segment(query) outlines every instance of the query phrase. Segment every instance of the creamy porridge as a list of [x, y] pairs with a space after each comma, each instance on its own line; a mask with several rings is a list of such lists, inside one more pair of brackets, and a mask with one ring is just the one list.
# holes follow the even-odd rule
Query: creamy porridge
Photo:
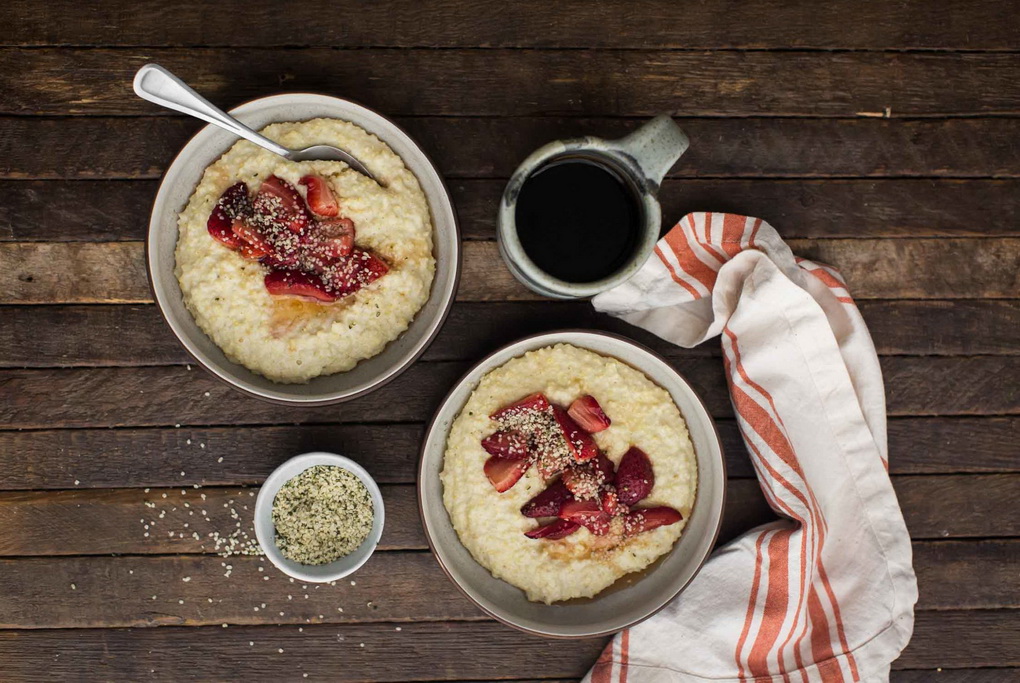
[[[595, 595], [626, 574], [642, 570], [672, 548], [682, 532], [694, 504], [697, 480], [695, 455], [684, 420], [668, 393], [640, 372], [619, 361], [571, 345], [561, 344], [529, 352], [485, 374], [450, 428], [442, 475], [444, 504], [462, 543], [493, 575], [524, 590], [530, 600], [546, 603]], [[572, 505], [602, 506], [607, 495], [616, 506], [630, 493], [622, 476], [634, 449], [655, 474], [646, 478], [650, 488], [629, 501], [604, 529], [581, 521], [582, 527], [554, 516], [566, 513], [527, 517], [524, 512], [562, 486], [571, 469], [559, 477], [542, 478], [543, 459], [510, 461], [492, 455], [500, 451], [514, 459], [515, 449], [527, 447], [511, 438], [497, 439], [507, 425], [490, 416], [540, 392], [552, 404], [571, 406], [569, 414], [595, 433], [588, 435], [616, 483], [613, 494], [595, 494], [592, 502]], [[643, 511], [670, 511], [674, 516], [631, 534], [631, 521]], [[584, 397], [604, 413], [608, 426], [585, 422], [574, 410]], [[499, 477], [517, 461], [528, 470], [505, 481]], [[577, 465], [592, 470], [593, 459]], [[581, 441], [573, 456], [582, 457]], [[499, 469], [495, 478], [489, 464]]]
[[[277, 382], [300, 383], [320, 375], [346, 371], [382, 351], [386, 344], [402, 333], [428, 298], [436, 266], [432, 252], [432, 228], [427, 201], [414, 175], [386, 144], [353, 123], [335, 119], [317, 119], [308, 121], [271, 124], [260, 132], [289, 148], [301, 148], [323, 142], [348, 150], [368, 167], [379, 183], [336, 161], [291, 162], [242, 140], [209, 167], [180, 216], [175, 271], [187, 306], [201, 329], [233, 360]], [[208, 220], [227, 189], [242, 182], [254, 193], [272, 177], [291, 192], [306, 185], [297, 197], [314, 209], [313, 192], [335, 198], [334, 219], [314, 219], [331, 224], [348, 238], [354, 233], [353, 255], [343, 255], [352, 269], [370, 261], [380, 265], [380, 273], [363, 279], [356, 287], [333, 289], [327, 297], [279, 295], [307, 293], [292, 283], [305, 284], [302, 272], [286, 271], [271, 295], [272, 278], [266, 257], [230, 248], [212, 238]]]

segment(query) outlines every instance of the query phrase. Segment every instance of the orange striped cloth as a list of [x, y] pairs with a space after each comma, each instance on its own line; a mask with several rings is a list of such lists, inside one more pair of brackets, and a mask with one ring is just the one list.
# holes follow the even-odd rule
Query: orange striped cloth
[[887, 681], [891, 664], [910, 640], [917, 592], [909, 537], [887, 470], [885, 398], [879, 362], [867, 328], [838, 271], [794, 256], [774, 228], [759, 219], [719, 213], [688, 214], [656, 245], [655, 254], [630, 281], [593, 299], [595, 307], [685, 347], [720, 336], [731, 398], [742, 435], [766, 499], [782, 519], [753, 530], [716, 551], [690, 586], [658, 615], [617, 635], [584, 680], [593, 683], [635, 681]]

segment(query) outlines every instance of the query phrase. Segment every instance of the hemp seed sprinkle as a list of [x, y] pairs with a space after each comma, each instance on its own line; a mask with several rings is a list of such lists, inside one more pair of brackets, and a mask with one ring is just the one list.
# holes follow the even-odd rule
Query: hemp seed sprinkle
[[318, 465], [307, 469], [284, 484], [274, 499], [272, 517], [276, 530], [276, 541], [282, 554], [290, 560], [308, 565], [319, 565], [329, 563], [354, 551], [368, 536], [372, 527], [374, 511], [369, 491], [356, 475], [340, 467], [324, 465]]

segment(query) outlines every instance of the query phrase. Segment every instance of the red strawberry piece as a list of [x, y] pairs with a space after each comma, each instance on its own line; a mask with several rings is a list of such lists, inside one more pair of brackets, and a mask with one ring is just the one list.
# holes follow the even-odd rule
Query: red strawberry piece
[[251, 203], [249, 198], [247, 185], [243, 182], [239, 182], [226, 189], [214, 207], [207, 222], [207, 228], [211, 236], [218, 241], [233, 249], [237, 249], [242, 244], [233, 233], [232, 224], [235, 218], [248, 216], [251, 212]]
[[547, 398], [541, 393], [535, 393], [525, 397], [514, 403], [504, 407], [491, 414], [490, 418], [496, 421], [530, 411], [544, 412], [548, 410], [551, 406]]
[[271, 295], [278, 296], [293, 296], [323, 302], [333, 302], [338, 298], [328, 290], [322, 280], [315, 275], [299, 271], [277, 270], [272, 270], [265, 276], [264, 285]]
[[577, 462], [583, 462], [596, 457], [599, 452], [596, 444], [589, 433], [585, 432], [560, 406], [553, 406], [553, 414], [574, 457]]
[[543, 539], [554, 540], [563, 538], [573, 533], [579, 529], [580, 525], [574, 522], [559, 519], [531, 530], [525, 533], [526, 536], [533, 539]]
[[568, 409], [568, 415], [583, 429], [590, 433], [595, 433], [605, 430], [611, 425], [611, 421], [606, 415], [595, 398], [589, 395], [585, 395], [575, 400]]
[[611, 485], [615, 484], [616, 475], [615, 470], [615, 466], [611, 460], [603, 453], [599, 452], [595, 459], [591, 463], [594, 468], [600, 472], [603, 478], [602, 481], [604, 485]]
[[327, 265], [321, 271], [322, 278], [330, 288], [341, 296], [352, 294], [386, 274], [389, 270], [387, 265], [379, 258], [370, 252], [355, 247], [349, 256]]
[[577, 523], [585, 527], [592, 533], [596, 535], [603, 535], [609, 532], [612, 518], [601, 509], [598, 502], [590, 501], [572, 501], [563, 505], [559, 518]]
[[624, 531], [625, 535], [631, 536], [663, 526], [674, 524], [683, 519], [681, 513], [671, 507], [662, 506], [632, 510], [624, 518]]
[[337, 216], [339, 212], [339, 204], [327, 180], [319, 176], [313, 175], [306, 175], [300, 179], [299, 183], [307, 188], [307, 202], [310, 209], [317, 215], [329, 217]]
[[284, 227], [295, 233], [301, 233], [309, 223], [309, 215], [303, 199], [298, 191], [286, 181], [273, 174], [263, 182], [258, 191], [253, 202], [253, 209], [260, 222], [267, 225]]
[[354, 223], [350, 219], [342, 217], [317, 221], [313, 235], [308, 245], [308, 249], [313, 255], [328, 261], [335, 260], [350, 255], [354, 247], [355, 233]]
[[564, 471], [561, 479], [576, 499], [581, 500], [597, 500], [605, 481], [605, 476], [601, 471], [592, 465], [587, 463], [575, 465]]
[[640, 449], [632, 446], [624, 455], [619, 464], [616, 474], [616, 485], [620, 502], [628, 506], [632, 506], [647, 497], [654, 487], [654, 474], [652, 465], [647, 455]]
[[260, 258], [274, 252], [273, 246], [260, 231], [243, 218], [238, 217], [233, 220], [232, 227], [232, 231], [237, 238], [242, 241], [242, 245], [246, 245], [250, 247], [247, 251], [252, 254], [255, 254], [253, 258]]
[[484, 473], [498, 493], [506, 492], [517, 483], [531, 465], [530, 460], [526, 459], [518, 460], [509, 460], [496, 456], [492, 456], [484, 464]]
[[547, 480], [564, 471], [567, 466], [572, 462], [572, 457], [568, 454], [564, 457], [565, 451], [561, 452], [554, 448], [544, 450], [538, 448], [537, 463], [540, 475]]
[[615, 516], [619, 514], [626, 514], [628, 509], [619, 502], [618, 495], [614, 489], [610, 488], [602, 491], [600, 499], [600, 507], [605, 513], [611, 516]]
[[500, 430], [484, 438], [481, 443], [482, 447], [491, 455], [510, 460], [519, 460], [529, 455], [526, 437], [519, 432], [510, 430]]
[[574, 498], [564, 482], [560, 478], [521, 507], [521, 512], [524, 516], [532, 518], [559, 516], [562, 506]]

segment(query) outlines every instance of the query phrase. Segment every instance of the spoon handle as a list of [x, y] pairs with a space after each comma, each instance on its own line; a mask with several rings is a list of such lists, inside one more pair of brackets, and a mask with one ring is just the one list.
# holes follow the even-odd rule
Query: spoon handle
[[213, 105], [165, 68], [156, 64], [147, 64], [139, 69], [135, 76], [133, 84], [135, 93], [142, 98], [167, 108], [185, 113], [221, 127], [262, 147], [279, 155], [286, 157], [290, 154], [290, 150], [266, 138]]

